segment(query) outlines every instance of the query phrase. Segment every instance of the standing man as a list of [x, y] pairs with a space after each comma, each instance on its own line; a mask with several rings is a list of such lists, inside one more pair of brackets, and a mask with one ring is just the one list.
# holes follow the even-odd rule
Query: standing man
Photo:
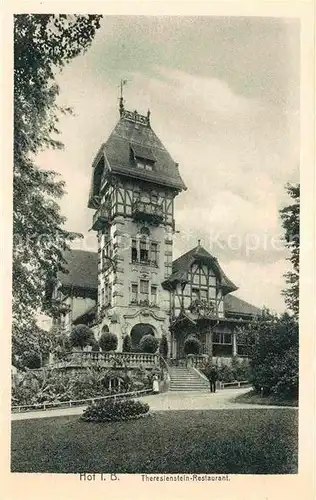
[[216, 391], [216, 382], [218, 378], [218, 372], [216, 367], [214, 366], [212, 366], [209, 374], [210, 390], [211, 393], [215, 393]]

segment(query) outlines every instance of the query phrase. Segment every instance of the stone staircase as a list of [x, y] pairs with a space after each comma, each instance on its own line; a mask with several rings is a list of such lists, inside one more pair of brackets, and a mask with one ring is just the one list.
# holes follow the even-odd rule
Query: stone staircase
[[169, 391], [201, 391], [205, 392], [209, 391], [209, 382], [197, 373], [193, 368], [177, 367], [169, 367], [170, 383]]

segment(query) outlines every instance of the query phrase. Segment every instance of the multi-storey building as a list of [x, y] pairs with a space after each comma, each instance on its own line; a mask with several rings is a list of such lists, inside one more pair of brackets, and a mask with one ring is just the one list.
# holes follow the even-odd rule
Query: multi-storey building
[[[107, 141], [102, 145], [93, 162], [91, 186], [88, 207], [94, 210], [92, 227], [98, 238], [98, 258], [87, 252], [73, 251], [70, 260], [70, 276], [74, 276], [71, 289], [68, 275], [59, 275], [60, 291], [68, 290], [68, 296], [64, 294], [62, 299], [71, 306], [65, 313], [65, 325], [85, 323], [93, 326], [97, 337], [106, 329], [118, 335], [118, 351], [122, 349], [123, 336], [131, 335], [133, 347], [137, 349], [141, 337], [148, 332], [159, 338], [167, 334], [170, 356], [179, 358], [183, 356], [184, 340], [188, 334], [197, 335], [202, 342], [204, 352], [216, 356], [243, 355], [242, 346], [237, 347], [235, 327], [250, 319], [255, 314], [259, 314], [260, 310], [230, 294], [238, 289], [226, 276], [216, 259], [199, 244], [195, 248], [173, 261], [173, 236], [175, 229], [174, 198], [187, 188], [180, 175], [179, 168], [152, 129], [149, 111], [146, 116], [125, 110], [122, 98], [120, 104], [120, 119]], [[90, 268], [93, 258], [97, 269], [97, 278], [85, 269], [84, 258]], [[80, 272], [73, 272], [76, 259], [80, 261]], [[94, 292], [90, 287], [94, 280]], [[79, 304], [85, 306], [79, 312]]]

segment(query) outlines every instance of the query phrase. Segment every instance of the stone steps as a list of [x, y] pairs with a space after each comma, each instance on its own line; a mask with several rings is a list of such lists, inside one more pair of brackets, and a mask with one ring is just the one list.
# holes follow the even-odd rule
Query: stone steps
[[209, 390], [209, 384], [207, 380], [206, 380], [193, 370], [194, 369], [179, 367], [180, 368], [173, 367], [169, 369], [170, 381], [170, 391], [202, 391], [204, 392]]

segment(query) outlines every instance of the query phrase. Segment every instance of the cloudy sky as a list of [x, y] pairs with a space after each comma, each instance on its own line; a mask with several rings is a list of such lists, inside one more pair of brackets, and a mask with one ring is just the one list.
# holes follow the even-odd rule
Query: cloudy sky
[[283, 274], [288, 267], [286, 260], [287, 255], [280, 240], [282, 233], [278, 211], [288, 201], [284, 187], [286, 183], [299, 181], [299, 23], [293, 19], [224, 17], [113, 17], [104, 18], [100, 29], [89, 51], [76, 59], [58, 76], [61, 103], [74, 108], [75, 116], [62, 118], [60, 124], [65, 150], [60, 152], [45, 152], [37, 159], [40, 166], [58, 171], [66, 182], [67, 194], [61, 202], [61, 210], [67, 218], [67, 228], [85, 234], [85, 241], [79, 247], [92, 250], [97, 248], [95, 233], [89, 232], [93, 212], [86, 207], [91, 176], [91, 163], [102, 142], [106, 141], [118, 119], [119, 82], [121, 78], [129, 80], [124, 92], [126, 108], [144, 113], [150, 108], [153, 128], [179, 166], [182, 177], [188, 189], [176, 198], [176, 221], [178, 231], [174, 247], [175, 257], [195, 246], [199, 237], [204, 247], [217, 256], [225, 272], [240, 287], [236, 295], [259, 306], [265, 305], [281, 313], [285, 306], [280, 293], [284, 285]]

